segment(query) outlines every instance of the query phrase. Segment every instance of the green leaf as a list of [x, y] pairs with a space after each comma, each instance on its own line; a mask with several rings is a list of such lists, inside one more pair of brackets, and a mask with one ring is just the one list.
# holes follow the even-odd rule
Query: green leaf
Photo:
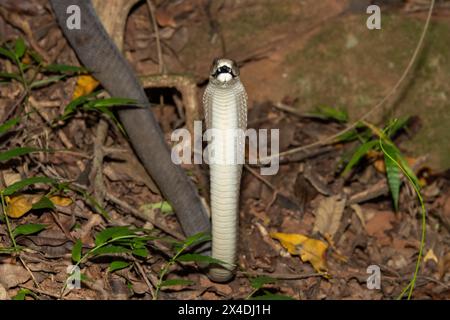
[[31, 296], [35, 299], [37, 299], [37, 296], [33, 292], [28, 289], [21, 288], [18, 292], [13, 298], [12, 296], [12, 300], [25, 300], [25, 298], [27, 295]]
[[93, 252], [93, 256], [94, 255], [111, 254], [126, 253], [130, 252], [130, 249], [120, 246], [111, 245], [107, 245], [97, 249]]
[[252, 297], [251, 296], [250, 300], [296, 300], [290, 296], [278, 294], [273, 294], [269, 292], [267, 292], [263, 295]]
[[2, 55], [6, 57], [15, 63], [16, 61], [15, 54], [10, 50], [3, 47], [0, 47], [0, 55]]
[[68, 74], [75, 73], [79, 74], [80, 73], [87, 73], [88, 70], [86, 68], [82, 67], [60, 64], [50, 64], [46, 66], [43, 69], [50, 72], [54, 72]]
[[33, 178], [28, 178], [15, 183], [9, 186], [2, 191], [2, 192], [4, 196], [8, 196], [13, 194], [18, 191], [30, 185], [38, 183], [52, 184], [56, 183], [56, 181], [50, 178], [46, 177], [31, 177]]
[[277, 279], [270, 277], [264, 276], [260, 276], [255, 278], [250, 279], [251, 286], [255, 289], [259, 289], [266, 284], [273, 283], [274, 283], [278, 280]]
[[32, 209], [38, 210], [41, 209], [54, 209], [55, 207], [55, 206], [52, 201], [48, 198], [44, 196], [36, 203], [32, 205]]
[[177, 257], [176, 261], [185, 262], [198, 262], [212, 264], [227, 264], [227, 263], [218, 259], [208, 256], [199, 254], [191, 253], [190, 254], [185, 254], [178, 257]]
[[34, 152], [41, 151], [43, 151], [42, 150], [30, 147], [19, 147], [17, 148], [16, 148], [0, 153], [0, 162], [4, 162], [9, 160], [12, 158], [17, 157]]
[[342, 110], [338, 110], [338, 109], [326, 106], [320, 106], [316, 111], [311, 114], [312, 116], [323, 119], [327, 119], [334, 120], [340, 122], [347, 122], [348, 120], [348, 115], [346, 111]]
[[132, 250], [132, 253], [137, 256], [144, 258], [146, 258], [147, 257], [149, 253], [147, 249], [144, 247], [142, 248], [136, 248]]
[[80, 273], [80, 280], [83, 282], [91, 282], [92, 284], [93, 280], [94, 279], [92, 279], [86, 275], [82, 273]]
[[410, 118], [408, 117], [403, 117], [399, 119], [395, 119], [390, 122], [387, 127], [387, 134], [390, 138], [394, 136], [400, 130], [407, 126], [408, 123]]
[[112, 261], [109, 267], [109, 272], [112, 272], [123, 269], [129, 266], [130, 264], [129, 262], [123, 261]]
[[349, 173], [352, 168], [356, 165], [367, 152], [373, 149], [378, 145], [378, 141], [376, 140], [373, 140], [366, 142], [359, 146], [354, 153], [352, 157], [346, 166], [342, 174], [344, 176]]
[[358, 138], [359, 134], [357, 131], [357, 130], [352, 129], [354, 130], [347, 131], [343, 133], [336, 138], [338, 142], [347, 142], [355, 140]]
[[88, 101], [93, 97], [94, 97], [100, 93], [98, 90], [87, 95], [81, 96], [71, 101], [64, 109], [64, 113], [62, 117], [63, 119], [67, 118], [70, 114], [74, 113], [78, 107], [84, 104]]
[[158, 209], [164, 214], [173, 212], [173, 209], [171, 205], [166, 201], [162, 201], [160, 202], [152, 203], [148, 205], [148, 208], [153, 209]]
[[161, 213], [169, 213], [173, 212], [173, 209], [169, 202], [165, 201], [160, 201], [158, 202], [146, 204], [143, 207], [146, 209], [154, 210], [157, 209], [161, 211]]
[[15, 228], [12, 233], [14, 237], [16, 237], [20, 235], [28, 235], [40, 232], [41, 231], [46, 228], [46, 225], [40, 224], [23, 224], [25, 225], [21, 225]]
[[105, 229], [96, 235], [95, 241], [95, 245], [98, 246], [106, 242], [111, 239], [115, 238], [134, 234], [135, 233], [126, 226], [118, 226], [116, 227], [112, 227]]
[[76, 263], [77, 263], [81, 260], [82, 248], [82, 243], [80, 239], [78, 239], [74, 245], [72, 249], [72, 260]]
[[20, 117], [16, 117], [16, 118], [11, 119], [5, 122], [4, 124], [0, 125], [0, 135], [4, 134], [5, 133], [20, 122]]
[[[387, 178], [389, 187], [393, 201], [395, 210], [396, 212], [398, 209], [398, 203], [400, 186], [401, 182], [400, 175], [400, 169], [394, 161], [389, 157], [388, 157], [385, 152], [384, 157], [385, 162], [386, 174]], [[393, 148], [388, 144], [382, 145], [392, 158], [397, 161], [397, 156]]]
[[171, 279], [163, 281], [162, 280], [160, 287], [176, 286], [179, 285], [188, 286], [194, 284], [195, 282], [190, 280], [182, 279]]
[[21, 78], [19, 74], [13, 73], [4, 72], [0, 72], [0, 78], [13, 79], [18, 80], [16, 81], [21, 81]]
[[398, 203], [399, 191], [401, 183], [400, 176], [400, 168], [403, 169], [403, 173], [410, 178], [412, 182], [419, 191], [420, 189], [420, 184], [418, 179], [408, 164], [406, 160], [402, 155], [399, 149], [390, 141], [380, 141], [382, 144], [382, 149], [384, 153], [385, 161], [386, 172], [389, 186], [393, 200], [395, 210], [399, 209], [398, 208]]
[[183, 241], [183, 244], [187, 247], [193, 246], [204, 242], [212, 240], [210, 235], [203, 232], [201, 232], [196, 234], [195, 234], [187, 238]]
[[29, 87], [30, 89], [35, 88], [39, 88], [44, 87], [53, 83], [57, 82], [66, 77], [66, 75], [57, 75], [59, 76], [54, 76], [48, 77], [44, 79], [35, 81], [36, 82], [31, 83]]
[[91, 108], [112, 107], [115, 106], [124, 106], [131, 105], [135, 106], [139, 103], [137, 101], [133, 99], [123, 98], [114, 97], [112, 98], [97, 99], [89, 102], [88, 105]]
[[33, 60], [39, 64], [43, 62], [43, 59], [40, 54], [39, 54], [33, 50], [28, 50], [28, 54], [30, 55]]
[[18, 38], [15, 43], [15, 56], [19, 59], [23, 56], [26, 50], [26, 46], [24, 41], [23, 38]]

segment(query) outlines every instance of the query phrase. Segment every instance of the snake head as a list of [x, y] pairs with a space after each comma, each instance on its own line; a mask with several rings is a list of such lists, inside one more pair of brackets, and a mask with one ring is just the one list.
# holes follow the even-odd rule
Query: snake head
[[239, 76], [239, 69], [235, 61], [228, 59], [221, 58], [219, 59], [215, 59], [213, 62], [210, 73], [210, 76], [221, 83], [226, 83], [235, 78]]

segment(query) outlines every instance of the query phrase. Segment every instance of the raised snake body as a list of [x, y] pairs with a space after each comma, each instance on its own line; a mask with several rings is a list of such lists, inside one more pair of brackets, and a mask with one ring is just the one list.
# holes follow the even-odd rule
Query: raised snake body
[[239, 70], [233, 61], [226, 59], [219, 59], [214, 61], [211, 71], [209, 83], [205, 91], [203, 99], [206, 127], [214, 134], [209, 146], [210, 181], [211, 203], [212, 229], [212, 257], [226, 263], [221, 265], [213, 265], [210, 269], [209, 275], [212, 280], [221, 282], [229, 280], [232, 276], [236, 257], [239, 209], [239, 195], [245, 142], [243, 132], [246, 128], [247, 116], [247, 96], [244, 88], [239, 78]]

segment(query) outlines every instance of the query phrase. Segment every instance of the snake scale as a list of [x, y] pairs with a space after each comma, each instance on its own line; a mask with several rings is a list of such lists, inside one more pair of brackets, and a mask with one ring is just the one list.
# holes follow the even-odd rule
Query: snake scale
[[247, 95], [239, 77], [239, 69], [234, 61], [226, 59], [216, 59], [213, 63], [211, 70], [209, 83], [204, 93], [203, 102], [207, 130], [212, 130], [213, 138], [208, 146], [210, 150], [209, 156], [212, 230], [212, 257], [221, 260], [225, 264], [212, 266], [208, 274], [212, 280], [220, 282], [228, 281], [232, 276], [236, 258], [238, 231], [240, 182], [241, 178], [245, 141], [243, 134], [247, 124]]

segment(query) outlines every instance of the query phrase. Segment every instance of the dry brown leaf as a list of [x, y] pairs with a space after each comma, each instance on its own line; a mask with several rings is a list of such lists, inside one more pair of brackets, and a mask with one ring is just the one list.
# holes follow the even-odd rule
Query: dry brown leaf
[[155, 16], [158, 23], [161, 27], [167, 27], [176, 28], [177, 26], [177, 24], [175, 20], [173, 15], [167, 11], [162, 9], [158, 9], [156, 12]]
[[383, 238], [387, 236], [384, 233], [384, 232], [393, 228], [392, 224], [395, 220], [395, 216], [393, 212], [389, 211], [377, 211], [372, 218], [368, 220], [365, 227], [367, 232], [370, 236], [374, 236], [378, 238]]
[[0, 284], [0, 300], [9, 300], [10, 298], [6, 290], [3, 286], [4, 285]]
[[7, 289], [12, 288], [29, 280], [30, 276], [26, 269], [21, 266], [17, 265], [7, 264], [0, 264], [0, 283]]
[[350, 207], [353, 209], [356, 215], [360, 221], [363, 227], [365, 228], [365, 223], [366, 225], [364, 214], [363, 214], [361, 206], [357, 204], [352, 204]]
[[22, 180], [21, 175], [11, 170], [6, 170], [2, 172], [4, 181], [7, 187], [21, 180]]
[[440, 260], [438, 267], [439, 276], [441, 279], [448, 273], [450, 273], [450, 252], [447, 252]]
[[136, 182], [145, 184], [154, 194], [159, 194], [159, 190], [151, 178], [148, 174], [145, 169], [131, 152], [129, 153], [123, 153], [115, 156], [120, 157], [121, 162], [115, 161], [111, 162], [106, 165], [103, 170], [104, 174], [112, 181], [129, 181], [131, 180]]
[[326, 257], [325, 254], [328, 247], [327, 243], [320, 240], [309, 238], [307, 236], [300, 234], [272, 233], [271, 232], [271, 237], [275, 239], [279, 240], [283, 247], [292, 255], [300, 255], [301, 260], [304, 262], [310, 262], [316, 271], [320, 273], [326, 273], [327, 271]]
[[341, 197], [340, 195], [334, 195], [336, 196], [327, 197], [320, 201], [315, 213], [315, 217], [316, 217], [313, 229], [313, 232], [320, 232], [322, 235], [329, 234], [332, 238], [338, 230], [347, 199]]
[[373, 164], [376, 170], [381, 173], [385, 173], [386, 171], [385, 166], [384, 159], [379, 159], [377, 160], [373, 163]]

